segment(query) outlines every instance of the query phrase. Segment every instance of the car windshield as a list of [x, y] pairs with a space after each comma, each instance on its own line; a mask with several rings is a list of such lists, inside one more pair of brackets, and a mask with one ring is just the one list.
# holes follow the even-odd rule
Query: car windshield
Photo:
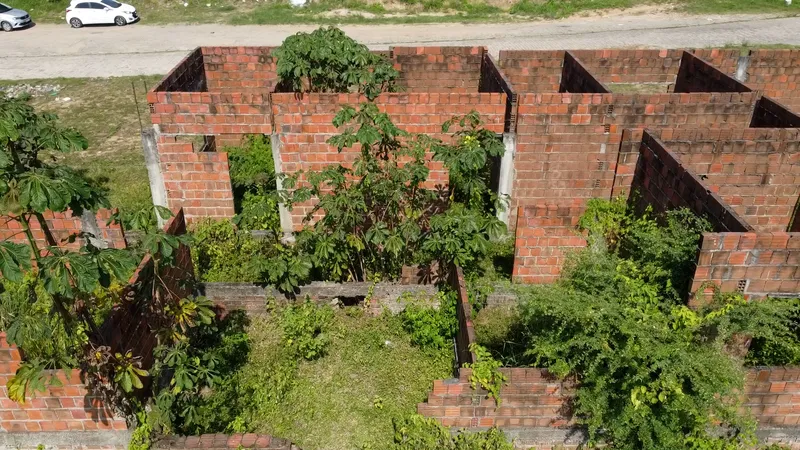
[[117, 8], [121, 6], [121, 4], [113, 0], [101, 0], [101, 3], [112, 8]]
[[10, 11], [12, 8], [4, 4], [0, 3], [0, 13], [4, 13]]

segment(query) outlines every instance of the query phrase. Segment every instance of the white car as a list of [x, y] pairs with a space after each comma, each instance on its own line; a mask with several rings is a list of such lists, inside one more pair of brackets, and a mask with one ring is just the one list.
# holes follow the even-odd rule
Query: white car
[[66, 19], [72, 28], [79, 28], [85, 25], [102, 24], [115, 24], [119, 26], [123, 26], [138, 20], [138, 16], [135, 8], [128, 4], [118, 2], [114, 0], [94, 0], [90, 1], [82, 0], [72, 0], [71, 4], [66, 10]]
[[29, 26], [32, 22], [29, 14], [23, 10], [13, 8], [4, 4], [0, 3], [0, 27], [4, 31], [8, 32], [12, 30]]

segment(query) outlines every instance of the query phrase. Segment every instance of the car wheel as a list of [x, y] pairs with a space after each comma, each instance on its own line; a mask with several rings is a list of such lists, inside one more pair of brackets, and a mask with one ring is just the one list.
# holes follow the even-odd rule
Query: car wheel
[[4, 22], [0, 23], [0, 27], [2, 27], [2, 30], [6, 32], [9, 32], [13, 30], [13, 28], [11, 24], [9, 22], [3, 21]]
[[69, 22], [72, 28], [81, 28], [83, 25], [82, 21], [80, 19], [76, 18], [72, 18]]
[[128, 23], [127, 22], [124, 17], [121, 16], [117, 16], [114, 21], [114, 23], [118, 26], [124, 26]]

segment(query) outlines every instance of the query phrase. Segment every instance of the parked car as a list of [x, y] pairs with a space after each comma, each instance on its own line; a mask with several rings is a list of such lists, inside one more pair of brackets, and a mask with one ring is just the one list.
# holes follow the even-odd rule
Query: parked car
[[32, 22], [29, 14], [25, 10], [16, 9], [4, 4], [0, 3], [0, 27], [4, 31], [8, 32], [12, 30], [29, 26]]
[[80, 0], [72, 0], [71, 4], [66, 10], [66, 19], [72, 28], [79, 28], [85, 25], [96, 24], [115, 24], [118, 26], [123, 26], [136, 21], [139, 19], [135, 8], [128, 4], [118, 2], [114, 0], [96, 0], [92, 1]]

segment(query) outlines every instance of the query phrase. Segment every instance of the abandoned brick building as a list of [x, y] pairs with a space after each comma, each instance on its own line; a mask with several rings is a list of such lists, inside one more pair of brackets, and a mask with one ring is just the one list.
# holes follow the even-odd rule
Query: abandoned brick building
[[[501, 51], [497, 60], [480, 47], [394, 47], [387, 52], [399, 72], [403, 93], [384, 93], [375, 101], [403, 129], [440, 136], [440, 124], [455, 114], [478, 111], [489, 129], [502, 135], [507, 150], [500, 164], [497, 191], [511, 197], [511, 207], [501, 217], [516, 235], [513, 280], [526, 283], [550, 282], [558, 276], [565, 249], [586, 245], [573, 227], [588, 198], [608, 198], [635, 190], [643, 192], [642, 200], [660, 209], [685, 205], [713, 220], [714, 232], [704, 236], [693, 287], [712, 281], [751, 296], [800, 294], [800, 220], [794, 220], [800, 185], [800, 117], [791, 110], [800, 108], [800, 50], [660, 50]], [[337, 131], [330, 122], [340, 106], [361, 101], [357, 94], [299, 94], [276, 91], [275, 63], [268, 47], [202, 47], [190, 53], [148, 96], [157, 150], [148, 161], [155, 199], [173, 208], [183, 206], [189, 220], [199, 217], [232, 217], [234, 210], [225, 147], [252, 133], [270, 134], [277, 173], [314, 169], [355, 156], [339, 153], [324, 142]], [[297, 228], [308, 209], [281, 210], [282, 227], [288, 232]], [[447, 180], [440, 163], [430, 162], [434, 181]]]
[[[751, 297], [800, 295], [800, 219], [795, 218], [800, 188], [800, 106], [800, 50], [712, 50], [501, 51], [497, 60], [480, 47], [391, 48], [386, 54], [400, 71], [403, 92], [382, 94], [375, 101], [402, 129], [441, 137], [441, 123], [457, 114], [478, 111], [490, 130], [502, 136], [506, 149], [494, 187], [511, 198], [511, 207], [500, 215], [516, 238], [513, 278], [522, 283], [546, 283], [558, 277], [565, 250], [587, 245], [574, 227], [588, 200], [639, 192], [638, 202], [658, 210], [684, 206], [710, 219], [715, 230], [702, 236], [692, 288], [693, 293], [709, 281]], [[337, 131], [331, 120], [340, 106], [364, 100], [355, 94], [304, 94], [278, 92], [275, 62], [268, 47], [203, 47], [192, 52], [148, 94], [153, 129], [145, 132], [145, 154], [154, 202], [184, 211], [168, 227], [185, 231], [185, 221], [205, 217], [227, 218], [235, 214], [226, 147], [251, 134], [270, 135], [276, 173], [293, 173], [353, 159], [353, 153], [339, 153], [325, 141]], [[459, 295], [457, 348], [458, 378], [436, 381], [426, 403], [419, 404], [417, 412], [457, 427], [500, 426], [526, 448], [575, 448], [580, 442], [567, 427], [572, 421], [560, 412], [575, 387], [537, 368], [502, 368], [508, 377], [500, 406], [470, 386], [467, 364], [474, 361], [469, 345], [475, 339], [463, 276], [451, 281]], [[72, 372], [64, 374], [65, 385], [24, 407], [0, 397], [0, 441], [22, 449], [69, 430], [75, 431], [85, 447], [124, 448], [129, 433], [123, 420], [108, 413]], [[800, 367], [762, 367], [748, 369], [745, 406], [752, 411], [766, 435], [800, 449]], [[241, 445], [280, 449], [296, 448], [284, 440], [252, 435], [181, 437], [164, 444], [170, 448], [234, 448]], [[125, 246], [122, 228], [104, 224], [108, 211], [93, 217], [47, 216], [58, 236], [88, 227], [114, 247]], [[4, 385], [21, 361], [21, 354], [0, 335], [0, 379]], [[299, 227], [309, 205], [289, 211], [281, 209], [281, 225], [286, 233]], [[434, 183], [448, 180], [440, 163], [430, 162]], [[17, 230], [7, 229], [4, 238], [12, 238]]]

